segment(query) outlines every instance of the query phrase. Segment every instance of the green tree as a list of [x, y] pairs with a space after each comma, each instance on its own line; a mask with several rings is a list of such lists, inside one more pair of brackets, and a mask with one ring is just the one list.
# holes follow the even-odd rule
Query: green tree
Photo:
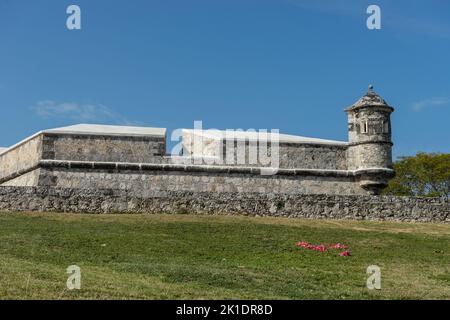
[[404, 196], [445, 197], [448, 201], [450, 198], [450, 154], [434, 153], [418, 153], [416, 156], [402, 157], [393, 164], [396, 171], [396, 177], [390, 181], [389, 185], [382, 194]]

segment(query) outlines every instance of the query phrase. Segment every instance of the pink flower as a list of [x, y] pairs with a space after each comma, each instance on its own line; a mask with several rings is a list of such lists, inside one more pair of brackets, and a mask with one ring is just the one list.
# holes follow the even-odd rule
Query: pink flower
[[348, 251], [344, 251], [338, 254], [341, 256], [351, 256], [350, 252]]
[[311, 248], [313, 250], [321, 252], [325, 252], [327, 250], [325, 246], [322, 244], [320, 245], [316, 245]]
[[349, 246], [340, 243], [336, 243], [338, 244], [335, 244], [331, 246], [330, 247], [330, 248], [337, 249], [347, 249], [348, 247]]
[[305, 242], [301, 241], [303, 242], [298, 242], [297, 245], [298, 247], [309, 248], [311, 245], [307, 242]]
[[325, 245], [322, 244], [318, 245], [314, 245], [307, 242], [302, 241], [297, 243], [297, 246], [300, 247], [307, 249], [313, 250], [321, 252], [323, 252], [327, 250], [325, 246]]
[[[299, 247], [303, 247], [302, 248], [316, 251], [320, 252], [324, 252], [328, 249], [339, 249], [337, 250], [343, 249], [348, 249], [348, 246], [344, 244], [338, 243], [329, 246], [324, 244], [319, 244], [315, 245], [305, 241], [302, 241], [295, 244]], [[339, 253], [340, 256], [349, 256], [351, 255], [349, 251], [345, 250], [345, 251]]]

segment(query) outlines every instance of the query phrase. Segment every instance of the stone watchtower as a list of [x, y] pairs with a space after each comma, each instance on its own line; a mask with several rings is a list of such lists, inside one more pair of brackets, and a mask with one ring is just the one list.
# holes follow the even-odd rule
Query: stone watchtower
[[366, 95], [361, 98], [354, 104], [345, 110], [348, 115], [349, 144], [347, 157], [348, 161], [348, 169], [354, 171], [359, 181], [361, 187], [374, 194], [378, 194], [388, 183], [389, 179], [395, 175], [392, 165], [392, 154], [391, 127], [390, 114], [395, 110], [385, 102], [386, 101], [373, 91], [373, 86], [371, 85]]

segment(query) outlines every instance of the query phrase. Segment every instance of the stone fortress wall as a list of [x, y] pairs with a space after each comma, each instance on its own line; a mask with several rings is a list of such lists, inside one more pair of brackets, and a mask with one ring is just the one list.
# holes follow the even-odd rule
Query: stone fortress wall
[[368, 194], [357, 184], [355, 175], [346, 169], [346, 144], [280, 143], [280, 167], [275, 175], [263, 175], [259, 166], [251, 166], [230, 164], [196, 165], [191, 156], [173, 157], [165, 155], [165, 134], [158, 136], [132, 136], [86, 133], [55, 130], [50, 132], [42, 132], [0, 154], [0, 184], [4, 186], [40, 186], [68, 188], [121, 189], [128, 190], [143, 189], [178, 191], [221, 192], [254, 192], [267, 193], [275, 190], [280, 193], [323, 194]]
[[[218, 190], [266, 193], [276, 189], [278, 193], [321, 194], [371, 194], [379, 192], [392, 176], [390, 114], [393, 110], [385, 101], [371, 90], [347, 110], [349, 121], [349, 141], [345, 142], [271, 133], [265, 136], [266, 141], [261, 141], [260, 135], [254, 132], [232, 133], [221, 131], [214, 132], [205, 130], [183, 130], [182, 141], [182, 156], [166, 156], [166, 130], [161, 128], [145, 128], [116, 126], [80, 125], [42, 131], [7, 149], [0, 152], [0, 186], [44, 186], [66, 188], [115, 188], [127, 190], [145, 188], [160, 190], [208, 191], [214, 192]], [[262, 168], [276, 168], [276, 172], [269, 177], [264, 176]], [[261, 149], [266, 157], [261, 157]]]
[[[222, 199], [230, 200], [234, 204], [228, 209], [234, 212], [244, 208], [251, 214], [307, 215], [307, 208], [320, 212], [319, 207], [328, 212], [327, 206], [310, 207], [312, 199], [327, 199], [326, 203], [339, 200], [337, 207], [351, 210], [353, 216], [370, 212], [357, 197], [361, 196], [383, 211], [375, 216], [403, 217], [406, 212], [430, 221], [442, 220], [435, 210], [447, 210], [449, 205], [438, 200], [395, 200], [384, 198], [366, 198], [372, 194], [376, 194], [385, 186], [393, 175], [391, 149], [392, 148], [390, 114], [394, 110], [369, 87], [369, 92], [346, 110], [348, 117], [349, 142], [345, 142], [271, 133], [261, 141], [260, 136], [253, 132], [234, 132], [195, 130], [183, 130], [180, 155], [166, 155], [166, 130], [162, 128], [148, 128], [98, 125], [79, 125], [42, 131], [5, 150], [0, 150], [0, 191], [3, 195], [1, 209], [22, 209], [30, 210], [34, 208], [80, 212], [86, 205], [71, 207], [61, 203], [65, 191], [78, 198], [90, 189], [93, 194], [102, 195], [103, 190], [126, 193], [129, 201], [142, 203], [146, 199], [153, 205], [145, 205], [137, 210], [153, 212], [159, 207], [153, 198], [166, 202], [168, 208], [177, 209], [179, 203], [185, 203], [187, 209], [195, 213], [203, 210], [199, 199], [205, 203], [208, 212], [228, 210]], [[289, 206], [282, 206], [273, 212], [273, 202], [275, 198], [285, 199]], [[104, 201], [110, 200], [123, 208], [123, 200], [102, 197]], [[162, 194], [174, 196], [175, 200], [156, 196]], [[248, 202], [240, 204], [230, 199], [240, 199]], [[28, 200], [40, 204], [35, 206], [26, 204]], [[18, 195], [23, 195], [23, 202], [16, 201]], [[94, 211], [109, 212], [113, 209], [101, 210], [97, 207]], [[55, 206], [46, 202], [55, 200], [59, 204]], [[128, 207], [118, 212], [128, 212], [132, 207]], [[258, 158], [254, 157], [253, 151], [257, 150]], [[262, 204], [253, 208], [253, 202]], [[264, 162], [260, 154], [267, 156]], [[8, 194], [15, 200], [8, 200]], [[57, 198], [51, 195], [56, 192]]]
[[[254, 134], [251, 132], [235, 132], [200, 130], [183, 130], [183, 153], [185, 156], [198, 157], [200, 158], [205, 157], [216, 160], [221, 164], [225, 164], [231, 166], [248, 166], [252, 163], [250, 159], [250, 154], [252, 150], [258, 153], [259, 149], [263, 147], [267, 149], [262, 152], [267, 155], [269, 161], [272, 154], [272, 146], [276, 146], [278, 150], [278, 167], [286, 169], [294, 169], [298, 168], [324, 170], [347, 170], [347, 155], [348, 143], [346, 142], [302, 137], [282, 134], [274, 135]], [[266, 167], [273, 164], [257, 160], [251, 165], [261, 167]], [[275, 136], [277, 140], [276, 144], [271, 143]]]
[[156, 191], [144, 190], [140, 192], [114, 189], [63, 189], [48, 187], [0, 187], [0, 211], [21, 211], [28, 212], [32, 211], [68, 213], [91, 213], [95, 214], [108, 213], [191, 214], [213, 214], [265, 216], [297, 218], [326, 219], [339, 219], [416, 222], [450, 223], [450, 204], [444, 200], [433, 198], [389, 197], [385, 196], [351, 195], [320, 195], [260, 193], [212, 192]]
[[[165, 156], [165, 137], [124, 137], [59, 133], [47, 133], [43, 132], [0, 156], [0, 183], [4, 186], [42, 186], [64, 188], [81, 188], [138, 190], [143, 189], [176, 191], [225, 192], [254, 192], [267, 193], [276, 190], [280, 193], [296, 193], [367, 194], [355, 181], [355, 177], [343, 167], [345, 159], [345, 146], [301, 145], [280, 146], [280, 159], [286, 158], [293, 153], [302, 154], [305, 160], [303, 165], [298, 159], [299, 168], [294, 167], [290, 161], [281, 162], [282, 166], [275, 175], [262, 175], [259, 167], [253, 167], [233, 165], [196, 165], [190, 162], [188, 157], [175, 157]], [[325, 165], [325, 170], [320, 169], [321, 164]], [[333, 168], [332, 164], [339, 166]]]

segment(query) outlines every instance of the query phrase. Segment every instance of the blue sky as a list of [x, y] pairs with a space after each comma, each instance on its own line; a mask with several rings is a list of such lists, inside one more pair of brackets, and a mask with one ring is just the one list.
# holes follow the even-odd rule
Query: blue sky
[[[426, 1], [278, 0], [188, 0], [170, 1], [42, 0], [38, 1], [0, 0], [0, 146], [9, 146], [39, 130], [78, 123], [126, 124], [165, 127], [170, 130], [193, 126], [194, 120], [202, 120], [205, 128], [279, 129], [284, 133], [340, 140], [347, 140], [345, 108], [365, 93], [369, 84], [393, 106], [394, 156], [410, 155], [420, 151], [450, 153], [450, 1]], [[82, 12], [82, 31], [69, 31], [66, 27], [66, 8], [71, 4], [80, 5]], [[382, 14], [382, 30], [368, 30], [366, 26], [368, 4], [379, 4]]]

